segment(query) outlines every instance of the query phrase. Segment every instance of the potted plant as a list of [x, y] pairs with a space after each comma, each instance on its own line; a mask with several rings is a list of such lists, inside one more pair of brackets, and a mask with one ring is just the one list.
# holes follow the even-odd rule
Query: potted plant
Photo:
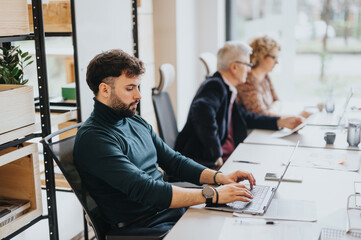
[[32, 86], [27, 86], [25, 85], [29, 80], [24, 78], [24, 69], [33, 62], [28, 52], [22, 52], [19, 46], [15, 47], [11, 45], [10, 49], [0, 48], [0, 123], [0, 135], [7, 132], [35, 123], [35, 112], [33, 92]]
[[0, 84], [12, 84], [23, 85], [27, 83], [29, 79], [24, 79], [24, 69], [33, 62], [28, 52], [22, 52], [19, 46], [16, 47], [12, 46], [8, 49], [1, 47], [2, 52], [0, 55]]

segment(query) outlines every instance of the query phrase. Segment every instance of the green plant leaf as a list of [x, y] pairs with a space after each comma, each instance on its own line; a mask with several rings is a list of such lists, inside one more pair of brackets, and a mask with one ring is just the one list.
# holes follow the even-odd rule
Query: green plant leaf
[[17, 63], [18, 62], [12, 62], [14, 63], [10, 63], [8, 66], [9, 69], [12, 69], [16, 67]]
[[14, 77], [18, 74], [19, 70], [18, 68], [15, 68], [11, 71], [10, 76], [13, 77]]
[[3, 73], [3, 77], [4, 75], [7, 79], [8, 77], [9, 79], [10, 73], [8, 69], [4, 69]]
[[31, 59], [31, 56], [27, 56], [23, 61], [25, 62]]
[[35, 61], [31, 61], [27, 63], [24, 67], [24, 68], [33, 63]]
[[[22, 58], [26, 58], [24, 57], [28, 56], [29, 53], [27, 52], [23, 53], [21, 55]], [[31, 57], [31, 56], [30, 55], [30, 57]]]
[[33, 63], [32, 56], [28, 52], [24, 52], [20, 48], [20, 46], [12, 46], [8, 49], [1, 47], [0, 48], [2, 52], [0, 55], [0, 83], [15, 84], [25, 84], [30, 80], [24, 78], [24, 74], [23, 70], [29, 65]]
[[11, 63], [18, 63], [19, 61], [19, 57], [18, 59], [17, 55], [13, 55], [15, 56], [10, 56], [8, 62]]

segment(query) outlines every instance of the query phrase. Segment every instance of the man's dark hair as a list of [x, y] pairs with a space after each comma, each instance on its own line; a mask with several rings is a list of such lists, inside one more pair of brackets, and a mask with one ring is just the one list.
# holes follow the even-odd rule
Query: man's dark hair
[[132, 56], [121, 50], [116, 49], [110, 50], [97, 55], [91, 60], [87, 68], [86, 79], [88, 85], [96, 96], [98, 94], [99, 88], [100, 83], [105, 82], [106, 79], [110, 77], [119, 77], [123, 72], [128, 77], [132, 77], [140, 75], [145, 72], [144, 63], [135, 57]]

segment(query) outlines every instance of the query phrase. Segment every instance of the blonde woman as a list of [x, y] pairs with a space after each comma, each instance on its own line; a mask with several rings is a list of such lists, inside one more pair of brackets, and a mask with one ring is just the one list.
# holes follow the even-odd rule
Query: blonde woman
[[[269, 74], [278, 63], [278, 59], [281, 49], [281, 48], [277, 41], [268, 36], [254, 38], [250, 45], [253, 49], [250, 59], [251, 64], [253, 65], [250, 71], [248, 72], [246, 82], [237, 86], [238, 95], [237, 96], [237, 101], [245, 106], [246, 109], [254, 113], [272, 116], [280, 116], [281, 108], [281, 104], [270, 79]], [[299, 115], [305, 118], [309, 118], [310, 113], [306, 111], [302, 111]]]
[[238, 94], [237, 98], [239, 102], [244, 105], [247, 110], [255, 113], [269, 115], [280, 115], [280, 102], [270, 79], [269, 74], [278, 63], [278, 58], [281, 48], [279, 44], [273, 39], [267, 36], [263, 36], [254, 39], [250, 44], [253, 50], [251, 55], [250, 60], [253, 65], [247, 76], [246, 82], [237, 86]]

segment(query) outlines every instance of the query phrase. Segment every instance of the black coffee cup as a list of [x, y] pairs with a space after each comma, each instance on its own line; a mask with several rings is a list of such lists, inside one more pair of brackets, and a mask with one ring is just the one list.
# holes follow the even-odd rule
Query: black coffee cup
[[326, 132], [324, 135], [324, 139], [326, 142], [326, 144], [333, 144], [335, 142], [336, 134], [337, 133], [331, 132]]

